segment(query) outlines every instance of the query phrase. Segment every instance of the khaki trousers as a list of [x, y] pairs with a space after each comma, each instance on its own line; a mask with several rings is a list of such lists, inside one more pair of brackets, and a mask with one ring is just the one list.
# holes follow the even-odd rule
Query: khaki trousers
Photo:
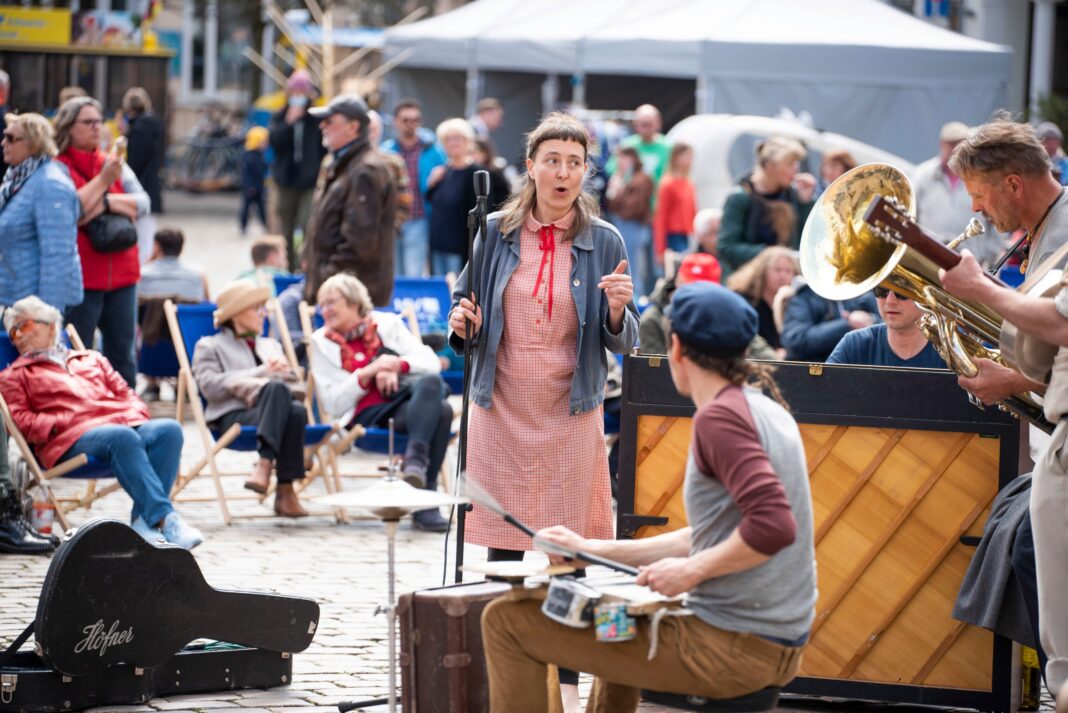
[[721, 699], [737, 697], [769, 686], [783, 686], [795, 677], [800, 665], [803, 647], [784, 647], [755, 635], [730, 632], [713, 627], [694, 616], [664, 618], [659, 625], [657, 654], [652, 661], [647, 660], [651, 634], [649, 617], [639, 617], [636, 638], [627, 642], [607, 643], [597, 642], [592, 628], [578, 629], [558, 624], [542, 614], [540, 601], [498, 599], [485, 609], [482, 619], [483, 639], [488, 670], [491, 713], [545, 713], [548, 709], [547, 664], [593, 673], [597, 678], [587, 706], [587, 713], [625, 713], [637, 710], [641, 688]]
[[1068, 609], [1065, 592], [1068, 587], [1068, 421], [1061, 420], [1053, 433], [1048, 446], [1035, 465], [1032, 480], [1030, 508], [1034, 540], [1039, 610], [1039, 626], [1043, 649], [1047, 655], [1046, 678], [1049, 689], [1055, 693], [1068, 682]]

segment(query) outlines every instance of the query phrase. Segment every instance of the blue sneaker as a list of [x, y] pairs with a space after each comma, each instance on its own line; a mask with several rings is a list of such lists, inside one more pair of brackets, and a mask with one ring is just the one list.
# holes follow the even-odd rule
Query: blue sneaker
[[162, 528], [162, 533], [166, 541], [190, 551], [203, 542], [203, 536], [199, 530], [185, 522], [183, 518], [174, 510], [165, 517]]
[[160, 528], [151, 528], [140, 515], [131, 522], [131, 527], [145, 540], [151, 544], [156, 545], [167, 541]]

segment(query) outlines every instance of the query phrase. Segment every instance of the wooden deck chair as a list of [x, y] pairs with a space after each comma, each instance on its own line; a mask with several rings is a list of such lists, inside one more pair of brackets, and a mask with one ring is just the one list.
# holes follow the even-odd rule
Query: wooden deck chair
[[[223, 475], [247, 475], [247, 472], [227, 473], [221, 471], [215, 459], [222, 450], [257, 451], [255, 427], [235, 424], [223, 433], [214, 432], [209, 426], [204, 415], [204, 407], [190, 366], [196, 342], [202, 337], [216, 333], [213, 321], [214, 304], [175, 305], [171, 300], [163, 305], [180, 367], [178, 377], [182, 395], [186, 397], [198, 432], [203, 442], [205, 455], [184, 473], [179, 475], [172, 492], [172, 502], [217, 501], [225, 524], [229, 525], [234, 520], [268, 516], [266, 513], [232, 514], [227, 501], [256, 499], [262, 501], [264, 497], [226, 494], [222, 480]], [[215, 491], [215, 497], [179, 497], [179, 494], [206, 468], [210, 472]], [[330, 427], [308, 426], [305, 430], [305, 445], [315, 447], [314, 458], [319, 462], [316, 467], [323, 467], [318, 448], [330, 432]], [[344, 513], [337, 507], [332, 512], [339, 522], [344, 519]], [[324, 478], [328, 492], [334, 492], [333, 483]]]
[[[336, 464], [338, 457], [352, 446], [365, 451], [385, 455], [389, 455], [389, 429], [376, 427], [368, 428], [357, 427], [342, 432], [344, 437], [331, 446], [331, 456]], [[321, 318], [317, 315], [314, 308], [303, 301], [298, 305], [303, 331], [309, 341], [317, 326], [322, 326]], [[439, 476], [439, 483], [447, 492], [451, 492], [450, 488], [451, 484], [447, 458], [443, 463]], [[394, 454], [403, 453], [407, 444], [407, 434], [394, 433]], [[416, 337], [419, 337], [419, 327], [412, 310], [406, 309], [404, 314], [406, 321]], [[310, 398], [314, 399], [315, 391], [314, 379], [309, 368], [307, 392]], [[308, 410], [309, 416], [320, 413], [314, 400]], [[309, 366], [313, 355], [309, 344], [308, 354]], [[453, 432], [450, 436], [450, 442], [455, 440], [457, 433]], [[363, 433], [355, 433], [356, 428], [361, 428]], [[352, 474], [360, 477], [365, 474]]]
[[[41, 465], [34, 451], [16, 426], [8, 405], [0, 394], [0, 414], [8, 435], [14, 440], [20, 456], [24, 461], [35, 485], [41, 488], [49, 502], [54, 506], [57, 521], [65, 531], [71, 527], [65, 514], [80, 508], [89, 509], [95, 501], [121, 488], [117, 480], [107, 484], [104, 488], [97, 490], [97, 480], [115, 478], [109, 466], [95, 458], [80, 454], [45, 470]], [[52, 489], [50, 482], [61, 477], [87, 480], [83, 496], [57, 497]], [[0, 369], [5, 369], [19, 356], [5, 331], [0, 336]]]

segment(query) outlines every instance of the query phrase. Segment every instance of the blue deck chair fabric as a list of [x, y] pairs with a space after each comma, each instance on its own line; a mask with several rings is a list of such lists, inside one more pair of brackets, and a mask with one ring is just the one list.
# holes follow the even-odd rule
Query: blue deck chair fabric
[[[214, 335], [218, 330], [214, 327], [213, 314], [217, 306], [212, 303], [176, 305], [178, 323], [188, 359], [191, 365], [197, 341], [202, 337]], [[254, 451], [258, 449], [255, 426], [242, 426], [240, 435], [226, 447], [230, 449], [240, 451]], [[326, 425], [308, 425], [305, 429], [305, 446], [317, 446], [333, 429]], [[217, 440], [223, 434], [211, 428], [212, 437]]]
[[285, 289], [292, 285], [300, 282], [305, 277], [301, 274], [287, 275], [276, 274], [273, 277], [276, 295], [280, 295]]
[[[451, 306], [452, 296], [447, 280], [441, 276], [430, 277], [395, 277], [392, 303], [386, 310], [401, 313], [410, 308], [415, 315], [421, 335], [434, 334], [446, 334], [448, 330], [448, 314]], [[463, 378], [462, 369], [444, 371], [442, 375], [452, 392], [458, 394], [462, 392]], [[451, 351], [451, 347], [445, 347]]]

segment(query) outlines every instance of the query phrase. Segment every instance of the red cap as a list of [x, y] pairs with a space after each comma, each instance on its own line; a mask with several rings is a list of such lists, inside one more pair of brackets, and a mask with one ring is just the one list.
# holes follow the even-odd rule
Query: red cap
[[710, 282], [719, 283], [721, 278], [721, 266], [715, 257], [706, 253], [693, 253], [686, 256], [680, 264], [676, 273], [675, 281], [678, 286], [695, 282]]

